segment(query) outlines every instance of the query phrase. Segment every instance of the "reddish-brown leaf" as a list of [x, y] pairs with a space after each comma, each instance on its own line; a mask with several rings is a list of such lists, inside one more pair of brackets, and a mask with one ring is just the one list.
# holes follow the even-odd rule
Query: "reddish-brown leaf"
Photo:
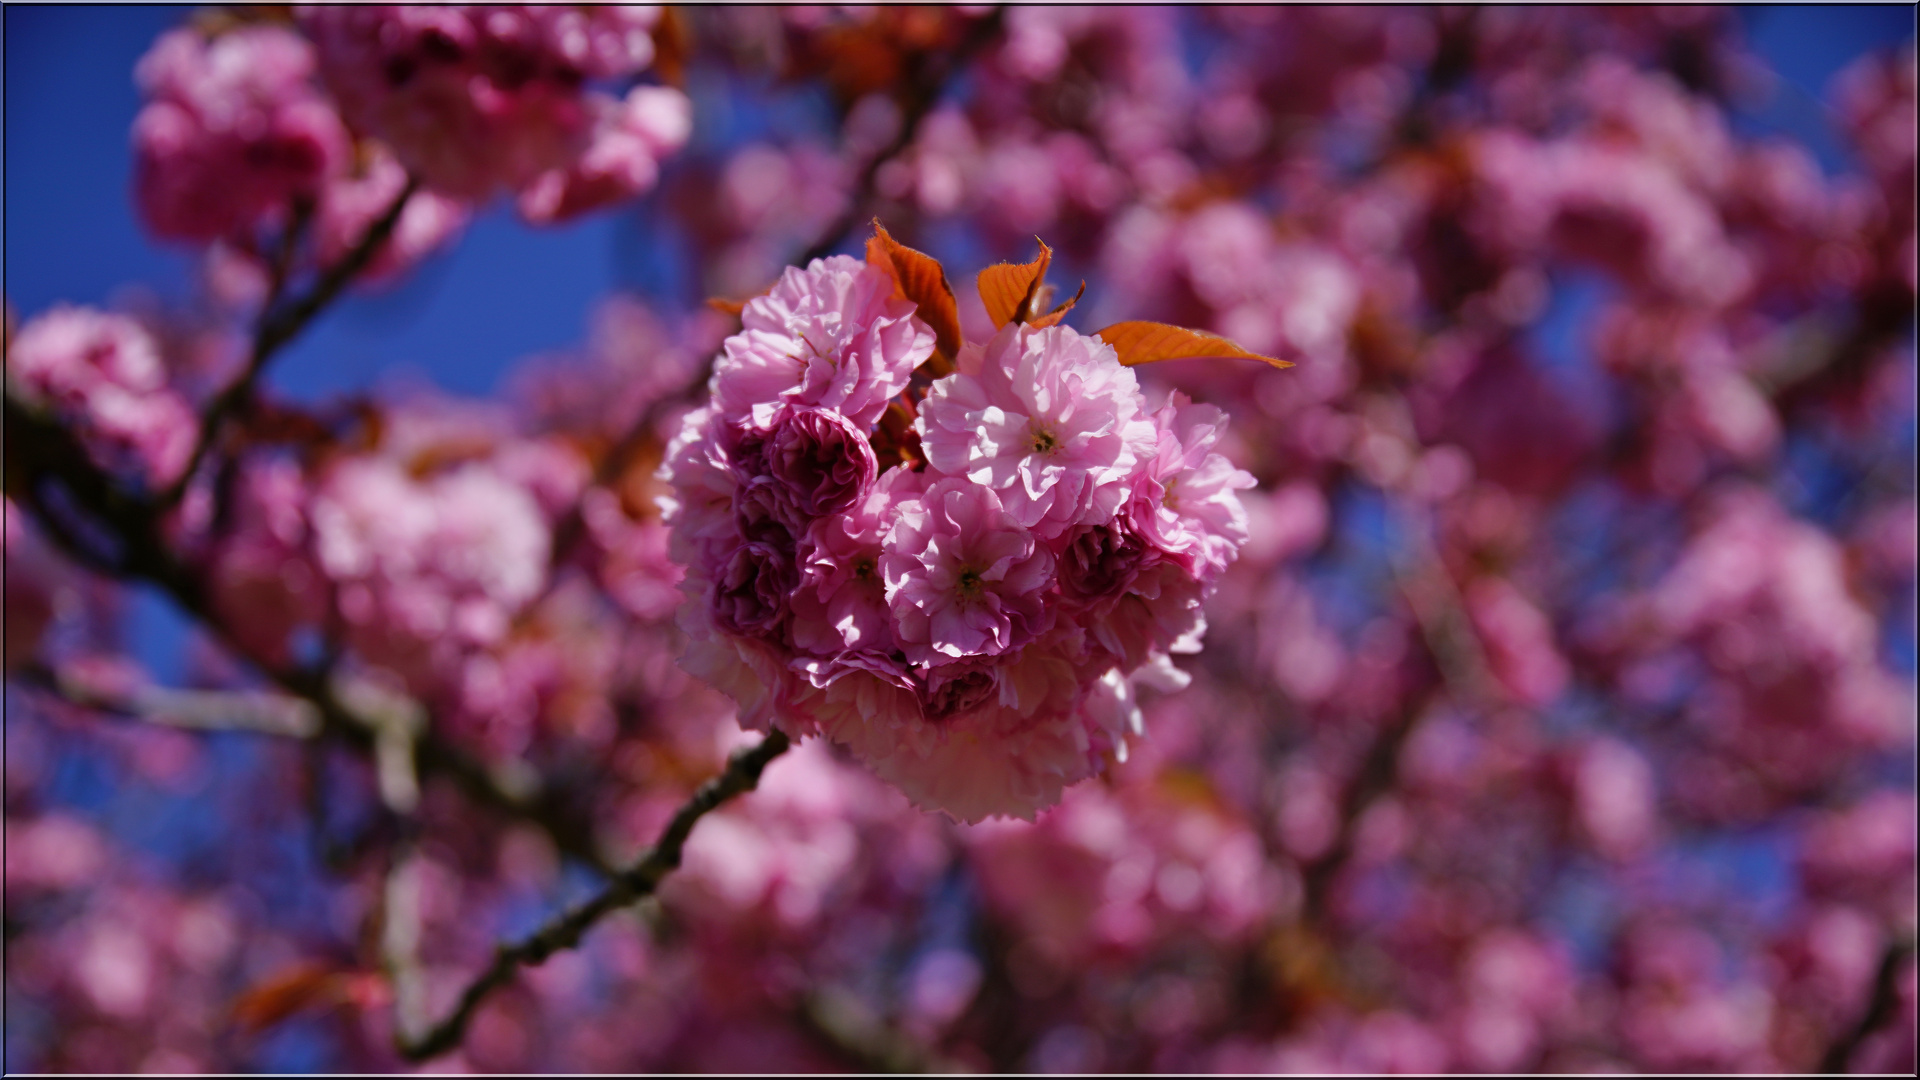
[[917, 469], [925, 460], [914, 424], [917, 412], [909, 398], [903, 395], [890, 402], [877, 425], [871, 441], [882, 472], [899, 464]]
[[734, 300], [718, 297], [712, 297], [707, 299], [706, 303], [708, 307], [719, 312], [736, 317], [741, 316], [745, 306], [753, 300], [770, 294], [774, 286], [770, 285], [765, 289], [749, 297], [738, 300]]
[[1045, 314], [1034, 317], [1029, 320], [1029, 325], [1039, 328], [1057, 325], [1072, 309], [1084, 294], [1086, 285], [1083, 280], [1078, 290], [1074, 296], [1054, 308]]
[[1169, 359], [1202, 358], [1239, 358], [1260, 360], [1277, 368], [1292, 367], [1290, 362], [1254, 353], [1223, 337], [1208, 333], [1150, 321], [1129, 321], [1116, 324], [1095, 332], [1096, 336], [1114, 347], [1122, 364], [1129, 366]]
[[660, 17], [653, 30], [655, 49], [652, 68], [667, 85], [684, 89], [686, 61], [691, 51], [690, 35], [683, 16], [671, 5], [660, 9]]
[[867, 244], [867, 262], [887, 271], [895, 280], [895, 295], [916, 303], [918, 317], [934, 331], [936, 338], [936, 355], [944, 361], [951, 361], [959, 349], [961, 337], [956, 301], [941, 264], [930, 256], [895, 241], [876, 219], [874, 223], [874, 235]]
[[241, 993], [229, 1009], [233, 1020], [242, 1030], [257, 1031], [276, 1024], [305, 1009], [340, 1003], [350, 976], [330, 966], [318, 963], [305, 963], [283, 971], [256, 984]]
[[977, 279], [978, 290], [988, 313], [997, 329], [1015, 321], [1028, 321], [1034, 299], [1040, 294], [1046, 272], [1051, 260], [1051, 249], [1036, 237], [1040, 250], [1039, 256], [1031, 262], [1020, 264], [1000, 263], [982, 270]]

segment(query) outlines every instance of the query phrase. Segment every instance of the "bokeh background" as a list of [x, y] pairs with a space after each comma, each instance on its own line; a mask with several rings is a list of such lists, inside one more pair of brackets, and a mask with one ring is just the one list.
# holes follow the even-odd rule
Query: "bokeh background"
[[[461, 1062], [478, 1068], [845, 1068], [952, 1062], [972, 1068], [1807, 1069], [1857, 1034], [1844, 1065], [1912, 1067], [1914, 373], [1911, 190], [1905, 210], [1906, 314], [1874, 340], [1866, 375], [1763, 400], [1774, 434], [1758, 449], [1714, 450], [1714, 402], [1671, 406], [1602, 324], [1651, 353], [1705, 303], [1663, 295], [1649, 257], [1594, 244], [1516, 253], [1486, 234], [1371, 253], [1433, 262], [1410, 287], [1352, 257], [1344, 272], [1368, 290], [1416, 289], [1434, 305], [1405, 361], [1366, 360], [1368, 323], [1353, 313], [1324, 353], [1289, 338], [1296, 370], [1254, 377], [1183, 368], [1157, 377], [1233, 414], [1236, 461], [1259, 476], [1249, 568], [1222, 599], [1200, 684], [1148, 708], [1148, 753], [1126, 776], [1030, 827], [948, 828], [827, 755], [778, 763], [793, 779], [754, 797], [689, 865], [692, 885], [547, 967], [481, 1020]], [[329, 851], [340, 835], [387, 843], [363, 762], [297, 753], [262, 735], [156, 732], [50, 696], [9, 671], [5, 1067], [320, 1070], [386, 1067], [390, 998], [376, 963], [382, 854]], [[726, 328], [702, 300], [750, 294], [834, 218], [833, 207], [889, 93], [794, 59], [841, 18], [690, 16], [692, 135], [649, 194], [561, 225], [529, 226], [497, 200], [401, 278], [344, 297], [273, 362], [268, 394], [318, 409], [359, 396], [430, 414], [438, 402], [562, 400], [569, 370], [581, 395], [660, 354], [691, 370]], [[1352, 21], [1266, 25], [1187, 10], [1139, 16], [1153, 31], [1058, 30], [1087, 68], [1020, 76], [1021, 20], [952, 84], [868, 206], [965, 283], [987, 262], [1026, 256], [1033, 231], [1061, 249], [1055, 280], [1087, 279], [1094, 313], [1180, 319], [1244, 337], [1268, 297], [1220, 302], [1200, 271], [1141, 271], [1128, 254], [1212, 243], [1214, 267], [1271, 258], [1296, 294], [1326, 285], [1286, 244], [1334, 244], [1344, 168], [1342, 140], [1391, 140], [1364, 101], [1299, 107], [1335, 135], [1259, 151], [1260, 180], [1232, 180], [1231, 124], [1202, 151], [1158, 135], [1205, 176], [1174, 196], [1131, 176], [1118, 202], [1032, 207], [1042, 167], [978, 178], [972, 162], [1078, 123], [1051, 88], [1082, 78], [1116, 100], [1176, 81], [1193, 118], [1245, 101], [1272, 127], [1323, 37], [1335, 72], [1403, 61], [1368, 57]], [[154, 240], [131, 200], [135, 62], [192, 8], [5, 9], [5, 288], [11, 326], [65, 302], [143, 313], [206, 308], [201, 248]], [[1679, 42], [1709, 57], [1675, 140], [1723, 128], [1736, 146], [1798, 145], [1817, 173], [1761, 211], [1715, 203], [1727, 223], [1790, 246], [1796, 227], [1737, 215], [1831, 214], [1879, 165], [1848, 130], [1833, 80], [1873, 56], [1904, 69], [1911, 118], [1914, 15], [1906, 6], [1742, 7], [1622, 33], [1621, 62], [1680, 85]], [[454, 832], [428, 873], [429, 971], [439, 1002], [497, 937], [525, 931], [597, 877], [527, 826], [480, 817], [444, 793], [428, 831]], [[609, 735], [537, 734], [625, 756], [592, 807], [629, 852], [733, 741], [724, 702], [654, 672], [640, 696], [674, 718], [621, 715]], [[87, 585], [69, 565], [49, 662], [123, 653], [160, 685], [229, 688], [258, 682], [158, 588]], [[1817, 351], [1864, 301], [1839, 277], [1797, 282], [1719, 324], [1746, 365], [1760, 337]], [[1443, 338], [1469, 304], [1437, 301], [1447, 281], [1527, 309], [1503, 344]], [[1277, 222], [1274, 253], [1237, 251], [1230, 215], [1210, 240], [1164, 239], [1211, 204]], [[613, 653], [635, 672], [673, 648], [659, 612]], [[1550, 178], [1523, 162], [1495, 214], [1521, 215]], [[1313, 455], [1315, 407], [1355, 432], [1352, 449]], [[512, 436], [617, 423], [552, 407]], [[1693, 468], [1664, 473], [1637, 445], [1699, 443]], [[1003, 113], [967, 142], [940, 119], [986, 101]], [[1426, 468], [1413, 480], [1360, 448], [1377, 435]], [[1412, 172], [1376, 192], [1388, 214], [1427, 196]], [[1494, 128], [1467, 92], [1436, 127]], [[1293, 44], [1272, 72], [1242, 51], [1265, 34]], [[960, 201], [932, 195], [943, 159], [969, 177]], [[1458, 463], [1497, 491], [1441, 495]], [[1358, 364], [1369, 376], [1328, 390], [1309, 373]], [[1812, 665], [1800, 683], [1757, 679], [1761, 663]], [[1677, 175], [1693, 146], [1640, 146]], [[1567, 48], [1551, 31], [1515, 35], [1510, 50]], [[8, 520], [8, 606], [24, 565]], [[1872, 671], [1861, 685], [1807, 687], [1840, 669]], [[524, 759], [575, 769], [577, 753], [542, 747]], [[1761, 700], [1694, 718], [1713, 693]], [[1798, 256], [1767, 249], [1764, 274], [1789, 275]], [[1463, 661], [1502, 688], [1461, 689]], [[856, 253], [864, 234], [850, 229], [825, 246]], [[1245, 848], [1245, 871], [1207, 860]], [[767, 174], [794, 190], [754, 194]]]

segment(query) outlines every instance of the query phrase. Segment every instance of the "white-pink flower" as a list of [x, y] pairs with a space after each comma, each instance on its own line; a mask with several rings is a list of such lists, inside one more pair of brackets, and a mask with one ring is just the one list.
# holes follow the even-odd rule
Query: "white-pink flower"
[[790, 267], [768, 294], [748, 302], [742, 313], [743, 330], [727, 340], [716, 364], [711, 388], [721, 416], [732, 422], [769, 427], [783, 405], [808, 405], [837, 410], [853, 424], [867, 428], [879, 419], [888, 401], [904, 389], [914, 369], [933, 353], [934, 332], [912, 316], [916, 306], [893, 296], [894, 280], [881, 270], [844, 255], [814, 261], [804, 270]]
[[1132, 481], [1133, 504], [1129, 514], [1142, 534], [1167, 553], [1185, 562], [1197, 575], [1208, 578], [1224, 570], [1248, 539], [1247, 514], [1236, 492], [1256, 486], [1255, 479], [1213, 450], [1226, 421], [1223, 413], [1215, 407], [1190, 403], [1183, 395], [1176, 394], [1152, 416], [1155, 433], [1152, 451], [1143, 457], [1138, 475]]
[[1119, 363], [1112, 346], [1063, 326], [1035, 329], [1010, 323], [988, 344], [974, 371], [962, 371], [933, 385], [922, 408], [918, 428], [929, 464], [945, 476], [963, 476], [998, 493], [1010, 516], [1045, 539], [1056, 537], [1077, 523], [1109, 519], [1127, 494], [1125, 481], [1140, 451], [1151, 446], [1153, 430], [1142, 421], [1138, 383], [1131, 371]]
[[198, 418], [184, 397], [171, 387], [157, 341], [138, 321], [125, 316], [62, 304], [27, 322], [9, 344], [5, 358], [9, 373], [31, 397], [40, 400], [75, 423], [86, 442], [104, 466], [142, 470], [151, 485], [172, 481], [187, 464], [198, 432]]
[[286, 215], [295, 196], [315, 197], [326, 180], [343, 166], [351, 148], [345, 126], [313, 82], [314, 51], [299, 35], [277, 26], [241, 26], [210, 41], [187, 28], [163, 34], [136, 67], [136, 78], [149, 101], [133, 122], [136, 201], [148, 226], [169, 239], [210, 240], [241, 234], [272, 215]]
[[934, 484], [920, 499], [904, 504], [888, 537], [881, 563], [889, 604], [898, 623], [900, 643], [910, 661], [934, 664], [977, 656], [995, 656], [1025, 644], [1050, 624], [1052, 614], [1042, 595], [1053, 578], [1054, 558], [1036, 536], [1012, 517], [992, 490], [950, 478]]

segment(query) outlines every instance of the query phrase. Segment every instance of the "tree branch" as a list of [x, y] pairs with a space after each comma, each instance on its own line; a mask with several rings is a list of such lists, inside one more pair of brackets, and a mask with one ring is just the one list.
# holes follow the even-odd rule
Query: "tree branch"
[[1859, 1020], [1828, 1048], [1816, 1071], [1820, 1073], [1843, 1073], [1848, 1071], [1852, 1059], [1869, 1037], [1885, 1024], [1899, 1004], [1898, 978], [1901, 967], [1912, 959], [1915, 949], [1915, 939], [1909, 933], [1889, 942], [1875, 975], [1870, 1000]]
[[[342, 699], [329, 668], [286, 668], [274, 662], [245, 639], [231, 632], [214, 612], [196, 576], [170, 552], [151, 505], [128, 498], [93, 462], [73, 432], [16, 397], [9, 385], [5, 394], [5, 443], [8, 471], [19, 470], [24, 500], [56, 545], [78, 563], [102, 575], [140, 578], [158, 586], [225, 645], [285, 693], [308, 701], [320, 711], [320, 735], [371, 753], [382, 725]], [[449, 778], [471, 799], [540, 825], [562, 850], [610, 876], [614, 871], [594, 843], [591, 820], [573, 812], [552, 792], [520, 793], [501, 783], [483, 765], [431, 735], [431, 724], [413, 748], [422, 772]], [[118, 542], [117, 552], [95, 552], [46, 498], [45, 484], [56, 480], [70, 499]]]
[[497, 947], [492, 964], [465, 989], [452, 1013], [417, 1041], [398, 1032], [396, 1049], [409, 1060], [422, 1061], [457, 1047], [476, 1009], [492, 991], [506, 984], [522, 966], [538, 965], [556, 952], [574, 947], [587, 930], [606, 914], [651, 895], [664, 877], [680, 865], [684, 844], [699, 818], [736, 796], [754, 789], [766, 765], [789, 748], [790, 739], [776, 728], [756, 746], [733, 753], [722, 773], [704, 783], [676, 813], [653, 848], [637, 864], [618, 874], [595, 898], [558, 916], [518, 944]]
[[319, 710], [304, 700], [270, 692], [248, 691], [186, 690], [146, 685], [117, 697], [83, 685], [44, 664], [35, 661], [14, 672], [12, 678], [82, 708], [120, 718], [194, 731], [238, 731], [300, 739], [311, 738], [321, 731]]
[[202, 413], [199, 437], [183, 471], [154, 501], [155, 511], [162, 514], [182, 498], [192, 478], [218, 438], [227, 418], [251, 399], [264, 369], [275, 353], [295, 336], [372, 262], [380, 247], [389, 239], [406, 206], [421, 184], [410, 175], [406, 185], [350, 252], [322, 274], [306, 294], [285, 307], [277, 307], [278, 281], [262, 312], [246, 368], [240, 377], [210, 401]]

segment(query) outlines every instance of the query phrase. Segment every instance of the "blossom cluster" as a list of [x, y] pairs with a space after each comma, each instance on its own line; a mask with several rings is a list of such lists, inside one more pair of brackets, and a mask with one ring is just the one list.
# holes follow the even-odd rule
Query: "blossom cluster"
[[409, 199], [374, 270], [392, 270], [427, 255], [458, 232], [472, 209], [505, 192], [524, 218], [538, 225], [562, 221], [653, 189], [661, 160], [684, 144], [690, 133], [690, 101], [676, 88], [635, 82], [654, 60], [658, 7], [357, 6], [300, 8], [290, 20], [272, 15], [214, 19], [163, 34], [135, 71], [146, 102], [133, 128], [136, 201], [145, 221], [161, 238], [221, 244], [260, 259], [270, 255], [257, 233], [312, 226], [321, 262], [337, 264], [414, 177], [424, 189]]
[[663, 467], [675, 558], [687, 564], [689, 666], [740, 701], [743, 724], [833, 738], [925, 806], [970, 822], [995, 813], [1028, 817], [1125, 750], [1139, 723], [1132, 682], [1181, 685], [1169, 654], [1199, 650], [1202, 598], [1248, 537], [1238, 492], [1254, 482], [1213, 449], [1225, 420], [1218, 409], [1175, 398], [1152, 410], [1112, 345], [1064, 326], [1007, 322], [989, 341], [960, 348], [953, 372], [931, 381], [917, 406], [915, 461], [880, 463], [883, 418], [911, 410], [910, 382], [936, 350], [936, 335], [881, 267], [840, 255], [788, 270], [769, 293], [748, 303], [712, 374], [710, 404], [688, 415]]

